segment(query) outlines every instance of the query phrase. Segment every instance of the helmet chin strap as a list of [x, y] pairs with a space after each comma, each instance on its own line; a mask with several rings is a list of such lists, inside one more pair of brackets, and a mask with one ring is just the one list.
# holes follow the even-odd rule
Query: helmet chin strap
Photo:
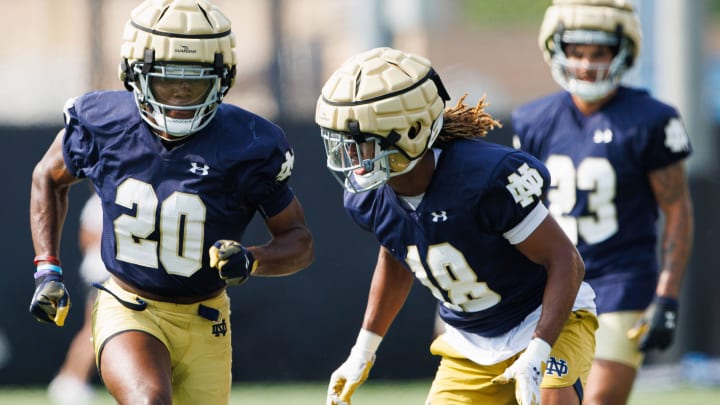
[[[385, 171], [381, 170], [376, 170], [368, 174], [362, 175], [353, 175], [345, 179], [346, 183], [353, 181], [359, 186], [360, 190], [370, 190], [378, 187], [384, 184], [388, 177]], [[351, 192], [355, 188], [350, 184], [346, 184], [346, 189], [349, 185]]]
[[570, 80], [567, 87], [569, 92], [583, 100], [583, 101], [591, 103], [599, 100], [605, 97], [617, 88], [617, 84], [608, 82], [602, 83], [594, 83], [577, 80]]
[[[161, 130], [171, 136], [171, 138], [163, 138], [172, 141], [176, 141], [184, 138], [197, 131], [196, 118], [186, 119], [179, 119], [166, 116], [155, 110], [152, 115], [160, 130]], [[181, 135], [175, 135], [177, 134], [183, 134]]]

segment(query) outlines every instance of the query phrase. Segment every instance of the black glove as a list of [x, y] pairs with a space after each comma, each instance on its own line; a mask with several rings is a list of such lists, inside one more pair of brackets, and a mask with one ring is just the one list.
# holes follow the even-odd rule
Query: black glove
[[640, 338], [639, 345], [639, 350], [643, 352], [647, 352], [651, 349], [665, 350], [672, 344], [677, 324], [678, 316], [678, 300], [667, 297], [656, 296], [641, 318], [628, 333], [629, 338]]
[[55, 271], [36, 272], [35, 284], [36, 288], [30, 306], [29, 310], [39, 322], [53, 323], [58, 326], [63, 326], [71, 305], [70, 296], [63, 282], [63, 278], [61, 274]]
[[220, 278], [224, 279], [228, 285], [239, 285], [245, 282], [258, 265], [251, 252], [236, 241], [228, 240], [218, 240], [209, 248], [210, 267], [218, 269]]

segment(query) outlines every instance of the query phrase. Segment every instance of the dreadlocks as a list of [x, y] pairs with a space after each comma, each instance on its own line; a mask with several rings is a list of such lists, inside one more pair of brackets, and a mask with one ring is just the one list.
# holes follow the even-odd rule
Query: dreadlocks
[[466, 92], [458, 101], [454, 107], [448, 108], [444, 111], [443, 115], [444, 123], [438, 138], [438, 144], [445, 144], [455, 139], [465, 139], [485, 137], [489, 131], [496, 127], [501, 128], [502, 124], [496, 120], [488, 113], [483, 110], [488, 106], [485, 95], [480, 99], [475, 107], [470, 107], [463, 103], [468, 94]]

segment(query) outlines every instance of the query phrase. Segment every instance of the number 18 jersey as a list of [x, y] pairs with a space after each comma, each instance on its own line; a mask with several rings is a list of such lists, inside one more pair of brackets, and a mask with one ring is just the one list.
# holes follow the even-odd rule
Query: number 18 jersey
[[523, 241], [547, 217], [547, 210], [539, 199], [549, 184], [549, 175], [543, 164], [528, 154], [481, 140], [455, 140], [441, 150], [433, 178], [416, 210], [409, 210], [388, 185], [367, 192], [355, 194], [346, 192], [344, 204], [349, 215], [360, 227], [373, 233], [381, 244], [397, 259], [413, 272], [422, 284], [441, 302], [440, 315], [445, 322], [463, 331], [488, 337], [501, 335], [516, 326], [540, 305], [547, 278], [546, 269], [523, 256], [514, 245]]

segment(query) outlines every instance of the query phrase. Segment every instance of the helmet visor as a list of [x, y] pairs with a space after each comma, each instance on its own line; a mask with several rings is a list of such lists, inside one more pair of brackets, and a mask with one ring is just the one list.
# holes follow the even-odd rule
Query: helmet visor
[[331, 172], [348, 191], [355, 193], [374, 189], [384, 184], [390, 177], [388, 156], [398, 153], [397, 149], [382, 150], [378, 139], [368, 136], [364, 142], [358, 142], [347, 133], [321, 127], [321, 135], [323, 139], [327, 157], [326, 163]]
[[203, 105], [206, 102], [216, 83], [217, 76], [213, 76], [203, 75], [203, 69], [195, 69], [191, 70], [178, 67], [174, 68], [163, 67], [164, 72], [152, 73], [148, 74], [148, 88], [154, 100], [161, 104], [168, 106], [175, 106], [182, 107]]
[[352, 171], [358, 174], [364, 174], [373, 170], [375, 153], [376, 142], [372, 140], [364, 142], [358, 143], [348, 134], [332, 130], [325, 128], [321, 128], [321, 133], [324, 143], [327, 155], [327, 164], [330, 169], [336, 171]]
[[132, 66], [139, 79], [132, 85], [135, 89], [136, 101], [144, 120], [156, 130], [169, 135], [176, 139], [197, 132], [206, 126], [214, 116], [222, 97], [220, 93], [220, 78], [215, 69], [209, 66], [176, 64], [170, 65], [157, 63], [148, 68], [142, 63], [137, 63]]
[[609, 79], [610, 67], [611, 67], [610, 63], [589, 63], [579, 60], [567, 60], [558, 62], [563, 74], [569, 79], [573, 79], [592, 83], [604, 81]]
[[627, 41], [619, 37], [616, 33], [588, 30], [572, 30], [556, 34], [556, 43], [562, 44], [553, 56], [551, 64], [552, 75], [556, 82], [569, 92], [587, 101], [594, 101], [599, 100], [611, 93], [619, 84], [621, 78], [627, 67], [626, 61], [629, 50]]

